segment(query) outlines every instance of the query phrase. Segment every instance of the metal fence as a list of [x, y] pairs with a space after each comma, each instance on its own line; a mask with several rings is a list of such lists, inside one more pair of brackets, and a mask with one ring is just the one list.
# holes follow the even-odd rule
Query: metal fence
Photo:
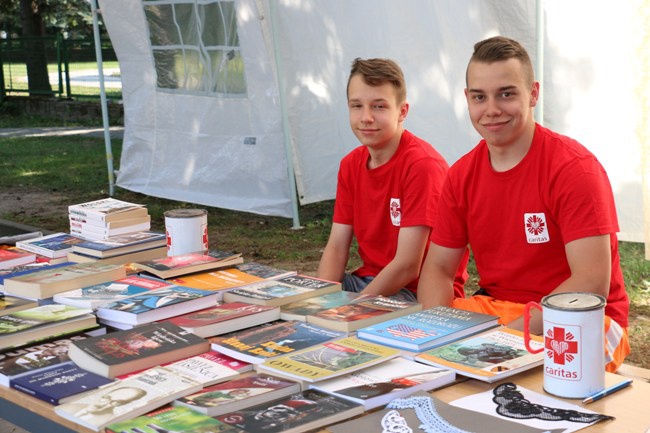
[[[46, 95], [72, 99], [91, 98], [100, 99], [100, 86], [94, 39], [67, 39], [58, 34], [58, 36], [31, 37], [0, 39], [0, 99], [5, 96]], [[117, 100], [122, 97], [119, 65], [109, 39], [102, 39], [101, 43], [104, 83], [107, 98]]]

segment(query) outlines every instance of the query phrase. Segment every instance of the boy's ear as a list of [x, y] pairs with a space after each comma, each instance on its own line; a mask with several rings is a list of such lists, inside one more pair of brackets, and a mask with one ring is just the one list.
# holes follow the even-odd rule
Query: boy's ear
[[532, 85], [531, 90], [530, 107], [533, 108], [537, 105], [538, 100], [539, 96], [539, 92], [540, 86], [539, 82], [535, 81]]
[[399, 119], [400, 121], [404, 121], [406, 118], [408, 114], [409, 109], [409, 105], [407, 101], [402, 102], [402, 103], [400, 107], [400, 114]]

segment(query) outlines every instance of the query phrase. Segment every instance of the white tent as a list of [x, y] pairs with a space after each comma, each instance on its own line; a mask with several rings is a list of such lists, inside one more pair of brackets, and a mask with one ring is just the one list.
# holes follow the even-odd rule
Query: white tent
[[[648, 0], [635, 0], [613, 3], [600, 0], [546, 0], [538, 12], [534, 2], [527, 0], [99, 0], [102, 14], [120, 64], [125, 112], [125, 135], [117, 186], [155, 196], [224, 208], [288, 217], [295, 216], [297, 205], [334, 198], [339, 159], [357, 144], [348, 126], [345, 87], [351, 61], [355, 58], [388, 57], [397, 60], [405, 72], [411, 109], [405, 127], [431, 142], [452, 163], [479, 140], [469, 121], [463, 94], [465, 69], [474, 42], [499, 33], [520, 40], [543, 68], [543, 124], [579, 140], [597, 155], [609, 173], [616, 197], [623, 240], [650, 242], [650, 156], [648, 130], [648, 46]], [[535, 38], [538, 28], [543, 39]]]

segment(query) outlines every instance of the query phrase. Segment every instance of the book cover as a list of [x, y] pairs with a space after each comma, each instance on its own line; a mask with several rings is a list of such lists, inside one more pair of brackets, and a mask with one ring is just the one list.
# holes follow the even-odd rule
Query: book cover
[[236, 303], [226, 303], [213, 307], [173, 317], [167, 320], [202, 337], [206, 337], [224, 334], [274, 321], [280, 319], [280, 314], [279, 307], [263, 306], [259, 305], [235, 302]]
[[72, 290], [59, 293], [54, 295], [53, 299], [56, 303], [94, 309], [103, 304], [105, 304], [131, 296], [145, 292], [165, 287], [172, 285], [162, 280], [133, 275], [127, 277]]
[[344, 399], [315, 390], [307, 390], [296, 394], [232, 412], [216, 417], [217, 420], [227, 423], [247, 432], [263, 432], [272, 433], [281, 432], [290, 433], [310, 431], [344, 420], [363, 413], [363, 406]]
[[342, 338], [346, 334], [322, 328], [302, 322], [294, 321], [278, 321], [218, 336], [208, 338], [214, 350], [254, 364], [260, 363], [265, 360], [338, 338]]
[[241, 254], [235, 254], [218, 251], [212, 251], [207, 254], [193, 253], [186, 254], [147, 261], [134, 263], [134, 266], [139, 270], [147, 272], [164, 279], [170, 278], [191, 273], [231, 266], [243, 262]]
[[204, 387], [228, 380], [239, 376], [243, 373], [253, 370], [252, 364], [246, 363], [223, 354], [213, 351], [209, 351], [204, 353], [162, 365], [168, 368], [194, 380], [199, 383]]
[[24, 252], [0, 248], [0, 269], [5, 269], [27, 264], [36, 262], [36, 253]]
[[[531, 354], [526, 349], [524, 344], [523, 333], [506, 327], [501, 327], [429, 350], [421, 353], [414, 357], [416, 361], [456, 371], [458, 374], [491, 383], [543, 364], [544, 353]], [[543, 337], [531, 335], [531, 347], [538, 349], [544, 346]]]
[[62, 417], [95, 431], [100, 431], [110, 424], [137, 417], [166, 404], [181, 396], [198, 391], [201, 385], [164, 367], [154, 367], [134, 376], [118, 381], [85, 394], [77, 398], [55, 407], [55, 413]]
[[66, 233], [59, 232], [37, 238], [34, 238], [16, 242], [16, 247], [25, 251], [39, 254], [47, 257], [54, 258], [65, 257], [69, 251], [72, 251], [72, 246], [81, 242], [81, 239]]
[[74, 215], [101, 222], [106, 222], [124, 219], [133, 218], [148, 214], [147, 209], [144, 205], [131, 203], [119, 200], [111, 197], [107, 198], [68, 206], [68, 211], [70, 215]]
[[105, 378], [77, 367], [73, 362], [67, 362], [62, 364], [49, 367], [14, 378], [10, 382], [10, 387], [45, 401], [54, 405], [58, 405], [67, 401], [83, 393], [111, 383], [113, 380]]
[[132, 419], [108, 425], [105, 430], [108, 433], [122, 433], [126, 432], [151, 433], [242, 433], [241, 430], [223, 423], [209, 416], [202, 414], [187, 407], [163, 407], [163, 408]]
[[44, 342], [40, 342], [7, 351], [0, 352], [0, 385], [9, 387], [9, 383], [12, 378], [47, 367], [64, 363], [69, 361], [68, 350], [70, 343], [75, 340], [81, 340], [96, 335], [95, 332], [88, 332], [78, 333], [59, 338], [51, 339]]
[[280, 317], [284, 320], [295, 320], [306, 321], [308, 316], [324, 310], [348, 304], [361, 299], [367, 299], [374, 296], [368, 295], [362, 295], [359, 293], [343, 291], [338, 291], [327, 294], [313, 297], [280, 306]]
[[51, 298], [54, 294], [94, 284], [126, 277], [126, 269], [121, 265], [96, 263], [81, 263], [43, 270], [18, 276], [13, 276], [4, 280], [4, 291], [15, 296], [37, 299]]
[[346, 305], [320, 311], [312, 315], [307, 316], [307, 322], [315, 324], [319, 326], [350, 332], [355, 331], [363, 327], [422, 310], [422, 305], [416, 302], [404, 301], [389, 297], [378, 296], [367, 299], [361, 299]]
[[442, 306], [438, 306], [428, 309], [359, 329], [356, 334], [361, 339], [372, 341], [406, 350], [418, 352], [424, 351], [490, 328], [498, 326], [498, 316], [484, 314]]
[[51, 269], [55, 269], [61, 267], [68, 266], [75, 263], [67, 262], [58, 263], [54, 264], [47, 262], [39, 262], [22, 265], [17, 266], [5, 269], [0, 269], [0, 287], [4, 287], [4, 281], [7, 279], [40, 271]]
[[[28, 344], [63, 332], [87, 328], [96, 325], [96, 318], [91, 314], [93, 310], [55, 304], [50, 304], [19, 311], [11, 314], [0, 316], [0, 349], [4, 349]], [[82, 321], [82, 324], [77, 321]]]
[[169, 362], [206, 352], [210, 350], [210, 343], [206, 340], [167, 322], [147, 324], [132, 330], [118, 331], [79, 341], [74, 341], [70, 346], [68, 353], [69, 358], [82, 368], [107, 377], [114, 377]]
[[173, 402], [173, 406], [185, 406], [212, 417], [218, 416], [225, 413], [280, 398], [300, 392], [300, 383], [262, 374], [255, 374], [230, 380], [205, 388], [198, 392], [178, 399]]
[[397, 398], [401, 398], [422, 390], [429, 391], [452, 383], [455, 379], [455, 372], [438, 368], [398, 357], [383, 363], [342, 376], [310, 384], [311, 388], [339, 396], [363, 405], [368, 410], [384, 405]]
[[0, 315], [5, 315], [20, 311], [38, 306], [37, 302], [27, 299], [21, 298], [8, 295], [2, 295], [0, 298]]
[[216, 296], [213, 292], [172, 285], [168, 285], [160, 288], [151, 290], [99, 306], [96, 312], [98, 318], [116, 322], [137, 325], [167, 318], [212, 306], [216, 304]]
[[77, 244], [72, 247], [72, 252], [77, 252], [99, 258], [104, 258], [111, 257], [131, 252], [140, 251], [162, 246], [166, 246], [166, 238], [164, 233], [160, 233], [148, 231], [144, 231], [110, 237], [109, 239], [101, 241], [84, 241]]
[[339, 340], [318, 344], [299, 351], [264, 361], [258, 368], [258, 372], [265, 372], [271, 374], [275, 372], [283, 376], [294, 377], [305, 382], [315, 382], [342, 375], [366, 368], [387, 361], [396, 357], [400, 354], [399, 350], [351, 337], [347, 337]]
[[305, 276], [295, 275], [274, 280], [268, 280], [248, 285], [244, 287], [232, 289], [224, 293], [223, 298], [225, 302], [246, 302], [261, 305], [266, 305], [279, 306], [300, 300], [339, 291], [341, 291], [341, 284]]

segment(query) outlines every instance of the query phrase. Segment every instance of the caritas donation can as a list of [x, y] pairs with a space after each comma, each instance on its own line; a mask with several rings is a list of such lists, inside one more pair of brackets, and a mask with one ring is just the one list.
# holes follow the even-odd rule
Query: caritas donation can
[[205, 254], [208, 250], [208, 235], [207, 210], [203, 209], [177, 209], [164, 212], [167, 243], [167, 256], [176, 256], [191, 253], [200, 253]]

